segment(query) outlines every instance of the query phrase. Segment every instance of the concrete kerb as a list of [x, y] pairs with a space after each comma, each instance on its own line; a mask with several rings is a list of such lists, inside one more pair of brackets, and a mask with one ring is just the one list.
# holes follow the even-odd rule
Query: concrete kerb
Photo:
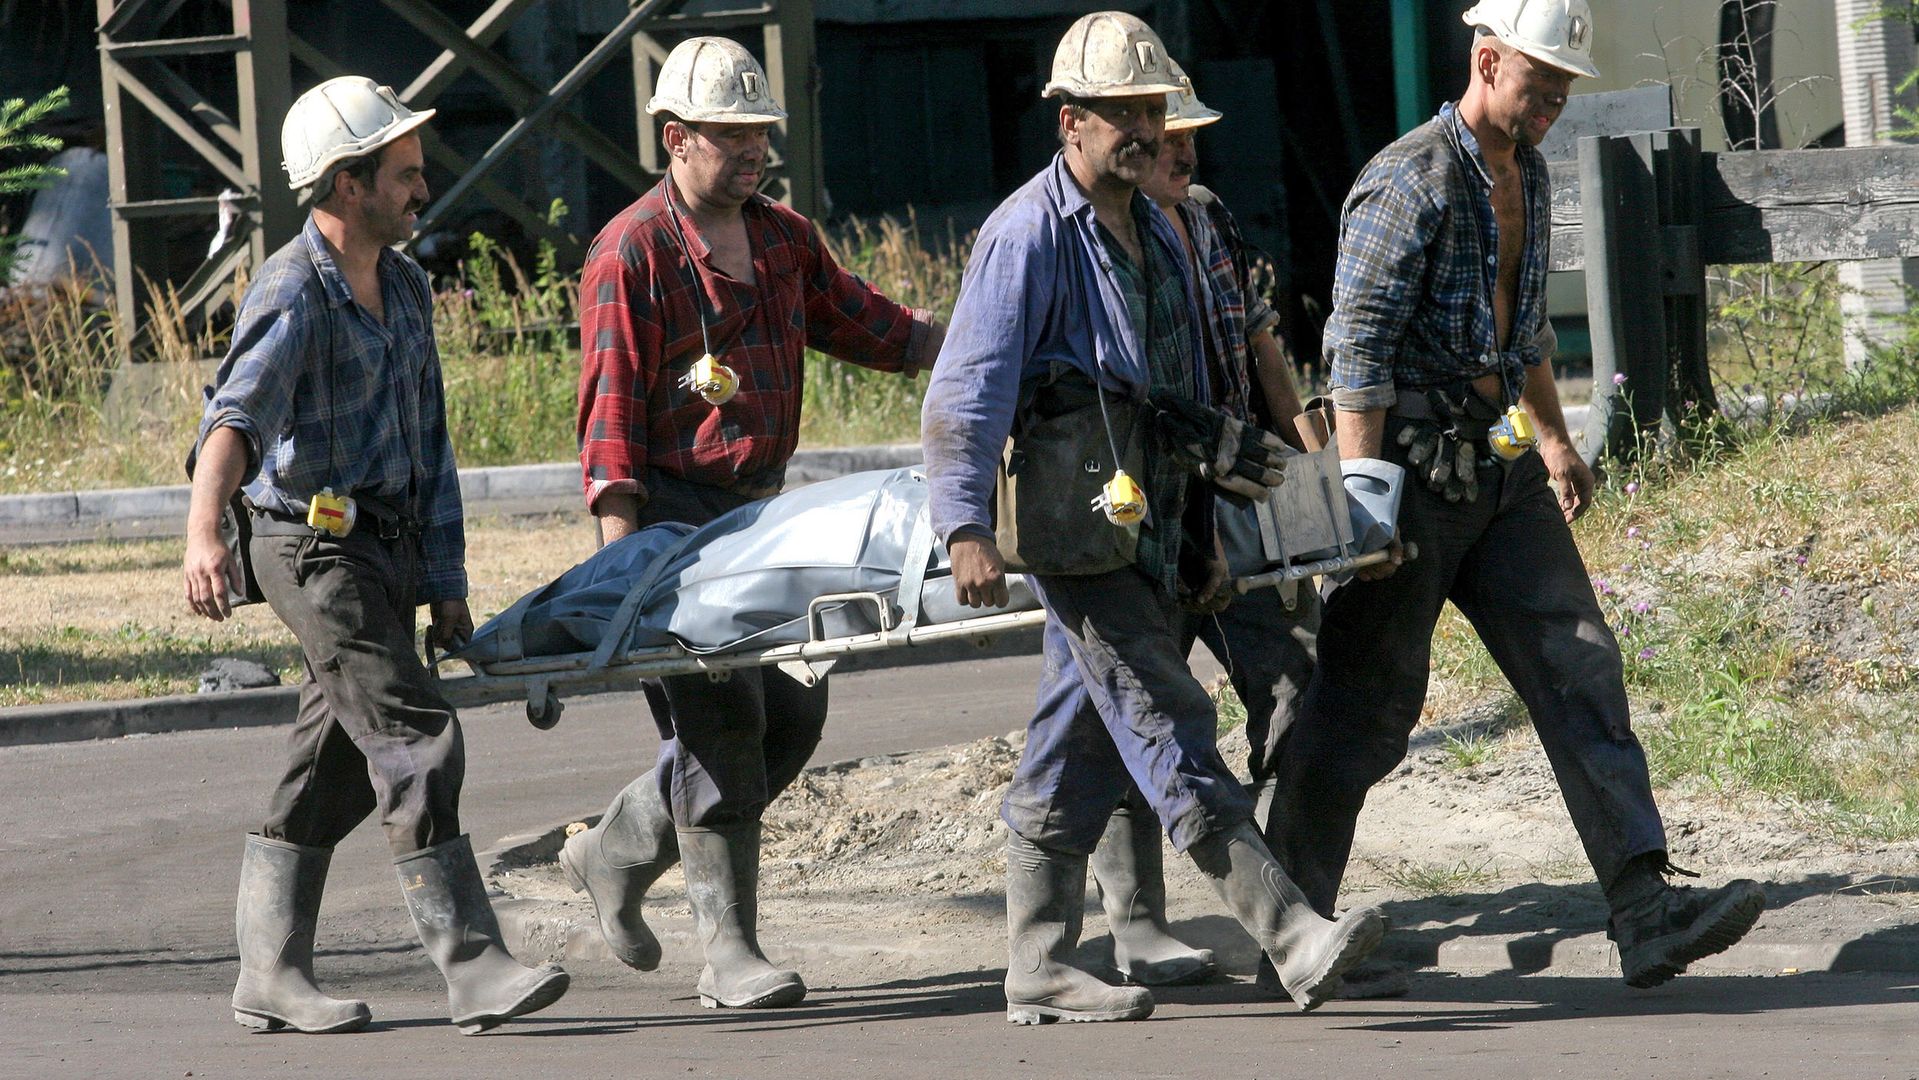
[[[1433, 926], [1390, 929], [1378, 955], [1419, 972], [1464, 975], [1513, 974], [1616, 978], [1621, 971], [1615, 945], [1601, 932], [1460, 933], [1456, 926]], [[768, 930], [766, 946], [776, 962], [803, 966], [850, 960], [903, 963], [932, 970], [971, 971], [1003, 963], [1002, 925], [985, 919], [975, 940], [857, 940], [807, 936], [810, 926], [788, 921]], [[1771, 975], [1822, 972], [1919, 973], [1919, 943], [1862, 940], [1799, 942], [1748, 938], [1727, 952], [1693, 963], [1688, 972], [1694, 975]], [[614, 961], [584, 896], [575, 907], [510, 896], [496, 888], [492, 895], [508, 947], [527, 960]], [[503, 838], [478, 858], [488, 881], [514, 870], [555, 860], [570, 822], [597, 823], [597, 813]], [[1179, 925], [1176, 931], [1190, 946], [1213, 949], [1226, 971], [1249, 975], [1256, 960], [1250, 938], [1220, 918]], [[647, 924], [671, 954], [697, 958], [699, 942], [691, 921], [648, 912]], [[1098, 937], [1083, 948], [1082, 963], [1100, 963]]]
[[0, 709], [0, 746], [30, 745], [184, 731], [293, 723], [298, 707], [299, 686], [284, 686], [259, 689], [118, 701], [29, 706]]
[[[94, 539], [176, 535], [186, 516], [190, 489], [185, 485], [161, 487], [0, 496], [0, 545], [84, 541]], [[461, 492], [470, 514], [564, 512], [581, 507], [581, 476], [577, 463], [558, 463], [466, 469], [460, 471]], [[922, 453], [916, 444], [893, 445], [798, 451], [789, 466], [788, 486], [797, 486], [857, 471], [903, 467], [920, 463]]]

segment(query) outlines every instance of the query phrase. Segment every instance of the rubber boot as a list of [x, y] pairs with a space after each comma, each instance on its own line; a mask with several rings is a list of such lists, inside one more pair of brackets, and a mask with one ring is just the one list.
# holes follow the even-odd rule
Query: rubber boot
[[1217, 972], [1212, 950], [1190, 948], [1173, 936], [1167, 924], [1162, 839], [1156, 819], [1135, 813], [1123, 804], [1113, 812], [1090, 864], [1113, 937], [1114, 965], [1128, 983], [1149, 986], [1183, 985], [1206, 981]]
[[648, 888], [679, 860], [676, 832], [659, 790], [657, 772], [649, 770], [616, 796], [597, 825], [567, 838], [558, 859], [574, 890], [586, 892], [594, 905], [602, 936], [615, 957], [628, 966], [645, 972], [656, 969], [661, 959], [661, 945], [642, 919], [642, 906]]
[[1188, 851], [1244, 928], [1251, 934], [1274, 965], [1283, 988], [1303, 1011], [1311, 1011], [1331, 998], [1343, 973], [1361, 960], [1381, 941], [1385, 928], [1385, 917], [1375, 908], [1363, 908], [1330, 921], [1317, 914], [1248, 822], [1209, 834]]
[[516, 961], [502, 943], [500, 930], [467, 836], [463, 836], [395, 860], [407, 907], [426, 951], [447, 981], [450, 1018], [464, 1035], [478, 1034], [512, 1018], [542, 1009], [558, 1000], [569, 986], [569, 974], [552, 964], [530, 969]]
[[759, 822], [717, 829], [680, 829], [677, 835], [687, 883], [687, 892], [706, 960], [696, 985], [703, 1008], [772, 1008], [798, 1004], [806, 995], [806, 986], [797, 972], [775, 968], [764, 956], [757, 941], [757, 888], [761, 835]]
[[1009, 964], [1005, 984], [1009, 1023], [1040, 1024], [1058, 1020], [1098, 1022], [1145, 1019], [1154, 1011], [1154, 1000], [1144, 988], [1112, 986], [1065, 960], [1077, 943], [1083, 919], [1087, 857], [1044, 847], [1010, 833], [1006, 849]]
[[314, 1034], [354, 1032], [366, 1026], [371, 1016], [365, 1001], [334, 999], [323, 994], [313, 982], [312, 961], [317, 918], [332, 853], [330, 849], [306, 847], [251, 834], [246, 837], [235, 923], [241, 970], [232, 998], [233, 1019], [246, 1026], [271, 1031], [287, 1028]]

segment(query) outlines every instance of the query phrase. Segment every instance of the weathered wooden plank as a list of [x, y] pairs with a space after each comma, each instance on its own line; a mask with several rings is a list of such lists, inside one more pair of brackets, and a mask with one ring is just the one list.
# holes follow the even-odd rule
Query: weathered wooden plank
[[[1919, 256], [1919, 147], [1889, 146], [1817, 150], [1721, 153], [1702, 155], [1700, 189], [1705, 206], [1700, 235], [1702, 259], [1711, 264], [1852, 260]], [[1552, 270], [1578, 270], [1585, 265], [1577, 166], [1556, 163], [1552, 167]]]
[[1701, 181], [1711, 235], [1707, 255], [1713, 262], [1783, 262], [1919, 256], [1919, 147], [1888, 146], [1806, 151], [1767, 151], [1716, 155]]
[[1579, 139], [1589, 136], [1612, 136], [1647, 131], [1665, 130], [1674, 126], [1671, 88], [1662, 83], [1622, 90], [1579, 94], [1569, 97], [1558, 119], [1539, 149], [1549, 162], [1576, 163]]

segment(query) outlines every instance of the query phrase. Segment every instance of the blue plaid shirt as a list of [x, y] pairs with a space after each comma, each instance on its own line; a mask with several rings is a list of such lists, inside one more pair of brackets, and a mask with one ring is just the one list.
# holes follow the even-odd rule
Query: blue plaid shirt
[[222, 425], [240, 432], [249, 451], [244, 490], [256, 506], [304, 518], [310, 496], [326, 486], [341, 494], [368, 494], [413, 512], [422, 526], [423, 579], [415, 593], [421, 602], [465, 598], [463, 513], [455, 462], [446, 427], [441, 370], [431, 322], [431, 289], [425, 273], [414, 260], [384, 249], [377, 264], [385, 310], [384, 325], [358, 304], [311, 217], [300, 234], [266, 260], [244, 298], [228, 354], [208, 389], [197, 443], [188, 460], [189, 472], [207, 435]]
[[1449, 102], [1435, 118], [1383, 149], [1364, 170], [1344, 205], [1332, 311], [1323, 344], [1335, 403], [1341, 410], [1360, 411], [1392, 407], [1398, 389], [1427, 389], [1500, 372], [1510, 401], [1517, 401], [1527, 367], [1540, 363], [1547, 335], [1545, 287], [1550, 233], [1550, 180], [1543, 158], [1530, 146], [1516, 148], [1528, 215], [1516, 313], [1507, 350], [1498, 348], [1494, 312], [1499, 236], [1490, 196], [1492, 180], [1474, 136]]
[[[1022, 388], [1047, 374], [1057, 364], [1073, 368], [1110, 390], [1143, 400], [1150, 386], [1149, 357], [1131, 316], [1091, 203], [1071, 175], [1060, 152], [1051, 163], [996, 208], [979, 233], [968, 262], [950, 326], [926, 392], [922, 410], [922, 442], [927, 462], [930, 510], [935, 533], [948, 544], [962, 528], [992, 537], [992, 500], [1003, 449], [1012, 429]], [[1135, 193], [1133, 206], [1149, 223], [1140, 243], [1158, 242], [1168, 261], [1179, 267], [1179, 290], [1187, 305], [1186, 332], [1193, 335], [1191, 355], [1202, 355], [1192, 274], [1169, 220], [1143, 194]], [[1202, 377], [1198, 397], [1206, 401], [1210, 390]]]

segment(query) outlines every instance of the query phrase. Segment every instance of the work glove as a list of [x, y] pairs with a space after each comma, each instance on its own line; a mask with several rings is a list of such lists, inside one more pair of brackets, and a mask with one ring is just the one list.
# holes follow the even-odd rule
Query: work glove
[[1414, 423], [1403, 427], [1397, 438], [1398, 445], [1407, 449], [1407, 468], [1424, 479], [1429, 489], [1449, 502], [1475, 502], [1478, 494], [1477, 471], [1478, 463], [1473, 441], [1459, 438], [1456, 433], [1430, 424]]
[[1269, 489], [1280, 485], [1284, 477], [1285, 443], [1276, 435], [1179, 395], [1161, 391], [1149, 395], [1149, 405], [1158, 438], [1178, 465], [1218, 486], [1222, 491], [1239, 500], [1262, 500]]

